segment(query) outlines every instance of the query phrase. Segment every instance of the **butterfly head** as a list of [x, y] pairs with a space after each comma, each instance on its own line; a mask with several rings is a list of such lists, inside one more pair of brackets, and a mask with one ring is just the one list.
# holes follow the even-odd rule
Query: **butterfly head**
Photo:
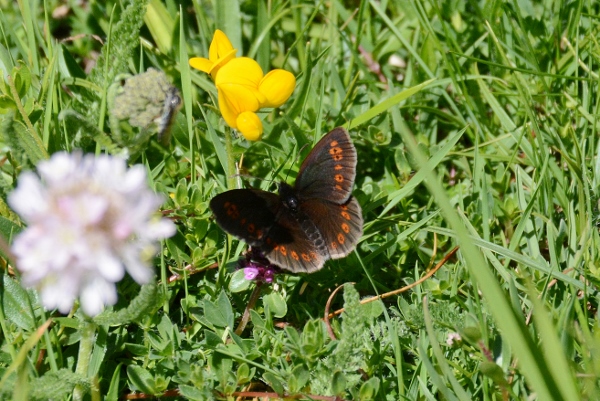
[[278, 187], [279, 194], [281, 199], [283, 203], [292, 213], [296, 213], [298, 211], [299, 201], [295, 192], [293, 188], [289, 185], [283, 182], [281, 182]]

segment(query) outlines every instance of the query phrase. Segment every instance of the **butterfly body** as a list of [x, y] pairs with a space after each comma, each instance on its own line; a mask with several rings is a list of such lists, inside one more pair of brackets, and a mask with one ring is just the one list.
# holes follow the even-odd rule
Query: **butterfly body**
[[347, 132], [342, 128], [336, 128], [321, 139], [302, 163], [294, 187], [280, 182], [278, 189], [279, 194], [253, 189], [238, 189], [225, 192], [214, 197], [209, 204], [217, 222], [224, 230], [254, 247], [260, 248], [270, 262], [292, 272], [313, 272], [322, 268], [326, 260], [344, 257], [353, 250], [361, 236], [363, 221], [360, 205], [351, 194], [356, 172], [356, 151]]

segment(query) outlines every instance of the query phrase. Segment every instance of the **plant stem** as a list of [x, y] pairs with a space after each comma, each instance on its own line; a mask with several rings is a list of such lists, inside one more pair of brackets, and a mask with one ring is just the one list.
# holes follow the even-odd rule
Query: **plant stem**
[[235, 164], [235, 160], [233, 152], [232, 135], [231, 129], [227, 126], [225, 129], [225, 147], [227, 155], [227, 185], [228, 189], [235, 189], [235, 177], [236, 171]]
[[[82, 323], [82, 332], [81, 336], [77, 362], [76, 373], [87, 378], [89, 365], [90, 362], [96, 335], [96, 325], [92, 322], [87, 320]], [[75, 388], [73, 394], [73, 401], [82, 401], [86, 390], [82, 385], [78, 384]]]

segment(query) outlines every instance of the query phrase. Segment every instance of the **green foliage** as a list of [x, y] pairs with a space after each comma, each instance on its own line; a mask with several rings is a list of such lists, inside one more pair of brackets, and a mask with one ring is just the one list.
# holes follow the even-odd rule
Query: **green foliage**
[[132, 299], [127, 307], [116, 312], [112, 311], [106, 311], [97, 316], [93, 319], [96, 324], [114, 326], [123, 325], [130, 322], [138, 322], [150, 315], [154, 314], [163, 301], [163, 295], [156, 284], [149, 284], [141, 287], [140, 293], [136, 297]]
[[118, 4], [114, 4], [115, 8], [113, 12], [110, 7], [110, 3], [107, 3], [107, 11], [117, 13], [112, 15], [112, 19], [115, 23], [110, 28], [107, 45], [103, 47], [94, 69], [90, 75], [90, 80], [95, 84], [101, 87], [105, 87], [109, 84], [112, 83], [117, 75], [128, 71], [127, 65], [134, 51], [139, 45], [139, 31], [142, 26], [146, 8], [147, 0], [130, 0], [126, 5], [121, 12], [116, 8]]
[[31, 389], [30, 396], [32, 400], [65, 399], [71, 394], [75, 386], [79, 384], [85, 386], [89, 391], [90, 385], [88, 380], [67, 369], [61, 369], [56, 372], [50, 372], [41, 377], [35, 379], [29, 384]]
[[[118, 284], [119, 304], [89, 321], [78, 311], [66, 317], [42, 308], [35, 291], [23, 289], [10, 259], [2, 258], [3, 277], [0, 292], [0, 399], [121, 399], [135, 391], [158, 397], [198, 400], [243, 398], [245, 392], [266, 392], [295, 397], [336, 396], [347, 400], [498, 399], [576, 400], [600, 398], [600, 327], [597, 317], [600, 283], [598, 94], [597, 4], [592, 2], [340, 1], [195, 1], [19, 2], [0, 1], [0, 233], [9, 242], [24, 225], [5, 202], [19, 174], [57, 151], [78, 149], [129, 156], [129, 163], [144, 163], [155, 191], [164, 194], [163, 212], [177, 223], [178, 233], [164, 242], [156, 264], [158, 281], [140, 288], [127, 278]], [[354, 253], [311, 275], [278, 275], [273, 284], [247, 282], [238, 262], [246, 245], [224, 235], [210, 216], [209, 199], [233, 185], [274, 191], [276, 181], [292, 182], [307, 151], [324, 134], [339, 124], [348, 127], [359, 156], [355, 192], [365, 215], [364, 237]], [[209, 76], [189, 68], [187, 57], [206, 56], [216, 28], [227, 33], [240, 55], [256, 58], [265, 71], [281, 67], [295, 74], [298, 84], [289, 102], [278, 109], [260, 111], [266, 135], [252, 144], [230, 132], [219, 115], [217, 92]], [[143, 136], [116, 120], [108, 88], [124, 74], [135, 75], [151, 68], [164, 72], [166, 81], [179, 89], [183, 107], [173, 119], [171, 143], [160, 143], [150, 130]], [[361, 306], [359, 300], [413, 284], [457, 244], [461, 250], [430, 278], [406, 292]], [[330, 310], [345, 307], [342, 316], [330, 318], [333, 340], [322, 318], [331, 292], [344, 283], [344, 301], [334, 298]], [[89, 342], [88, 356], [79, 352]], [[152, 106], [164, 113], [160, 100]]]

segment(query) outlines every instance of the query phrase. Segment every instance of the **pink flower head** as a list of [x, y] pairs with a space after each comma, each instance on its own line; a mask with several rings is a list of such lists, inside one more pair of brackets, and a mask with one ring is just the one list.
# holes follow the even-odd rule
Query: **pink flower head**
[[124, 160], [107, 155], [95, 156], [61, 152], [38, 164], [38, 175], [30, 171], [21, 174], [16, 188], [8, 197], [9, 205], [27, 222], [27, 227], [13, 240], [12, 249], [24, 285], [38, 289], [43, 305], [49, 309], [57, 308], [61, 313], [68, 313], [77, 298], [84, 312], [91, 317], [97, 314], [107, 305], [115, 305], [117, 298], [115, 283], [123, 278], [126, 271], [140, 284], [148, 283], [155, 274], [148, 260], [157, 252], [156, 241], [175, 234], [175, 227], [171, 221], [157, 217], [155, 213], [163, 200], [147, 186], [145, 167], [138, 165], [128, 168]]

